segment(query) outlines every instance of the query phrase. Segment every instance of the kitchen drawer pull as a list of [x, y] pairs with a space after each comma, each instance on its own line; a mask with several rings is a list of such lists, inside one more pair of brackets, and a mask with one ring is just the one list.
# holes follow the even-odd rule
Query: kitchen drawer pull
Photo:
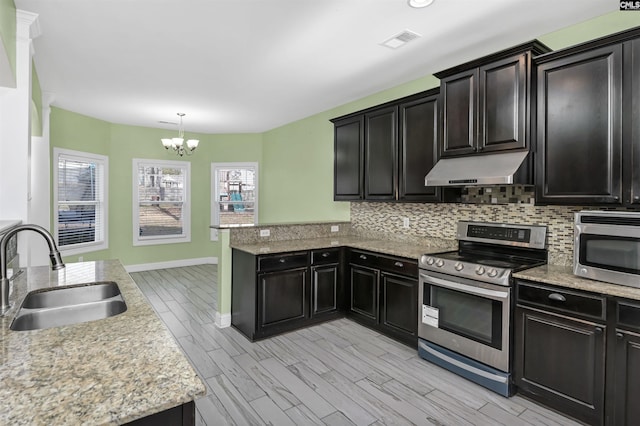
[[548, 295], [548, 299], [553, 301], [564, 302], [566, 301], [566, 299], [563, 295], [556, 293], [552, 293]]
[[360, 259], [365, 260], [367, 259], [367, 256], [363, 254], [362, 253], [359, 257]]
[[322, 255], [323, 258], [325, 258], [331, 255], [330, 254], [329, 252], [324, 252]]
[[596, 327], [595, 329], [595, 333], [597, 334], [601, 334], [603, 331], [604, 330], [600, 327]]
[[622, 333], [618, 332], [617, 331], [616, 336], [619, 339], [621, 339], [625, 336]]
[[404, 267], [404, 264], [401, 262], [398, 261], [393, 264], [397, 267]]
[[282, 258], [280, 258], [279, 261], [281, 263], [285, 263], [286, 261], [286, 259]]

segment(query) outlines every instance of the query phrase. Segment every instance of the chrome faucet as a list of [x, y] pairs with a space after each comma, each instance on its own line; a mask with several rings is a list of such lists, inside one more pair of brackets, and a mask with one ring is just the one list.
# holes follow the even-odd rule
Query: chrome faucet
[[38, 225], [28, 224], [20, 225], [11, 229], [4, 234], [0, 240], [0, 316], [4, 315], [11, 306], [9, 302], [10, 283], [7, 274], [7, 246], [10, 238], [19, 232], [25, 230], [31, 230], [40, 234], [46, 241], [49, 247], [52, 270], [58, 270], [65, 267], [59, 251], [51, 234], [44, 228]]

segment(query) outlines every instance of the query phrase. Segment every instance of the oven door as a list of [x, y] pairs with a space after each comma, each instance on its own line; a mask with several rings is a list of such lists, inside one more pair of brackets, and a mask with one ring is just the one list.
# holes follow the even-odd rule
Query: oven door
[[509, 341], [511, 298], [511, 288], [484, 283], [434, 272], [421, 270], [419, 290], [419, 312], [418, 337], [505, 372], [510, 372]]

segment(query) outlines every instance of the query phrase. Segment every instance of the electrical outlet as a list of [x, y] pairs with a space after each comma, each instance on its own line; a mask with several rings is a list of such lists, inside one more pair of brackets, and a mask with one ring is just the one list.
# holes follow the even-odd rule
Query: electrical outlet
[[78, 258], [78, 262], [83, 262], [83, 256], [79, 256]]
[[261, 229], [259, 234], [261, 238], [262, 237], [269, 237], [270, 235], [270, 230], [268, 229]]
[[405, 217], [403, 219], [403, 227], [405, 228], [409, 228], [410, 225], [409, 218]]
[[339, 225], [332, 225], [331, 228], [331, 232], [339, 232]]

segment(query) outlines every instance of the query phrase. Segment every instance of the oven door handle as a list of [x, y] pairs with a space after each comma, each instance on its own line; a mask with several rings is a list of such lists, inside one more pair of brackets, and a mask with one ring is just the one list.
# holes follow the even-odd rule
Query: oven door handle
[[510, 296], [508, 291], [502, 291], [492, 290], [480, 287], [466, 285], [434, 277], [420, 272], [420, 279], [434, 285], [442, 287], [465, 292], [474, 295], [488, 297], [494, 299], [506, 299]]

